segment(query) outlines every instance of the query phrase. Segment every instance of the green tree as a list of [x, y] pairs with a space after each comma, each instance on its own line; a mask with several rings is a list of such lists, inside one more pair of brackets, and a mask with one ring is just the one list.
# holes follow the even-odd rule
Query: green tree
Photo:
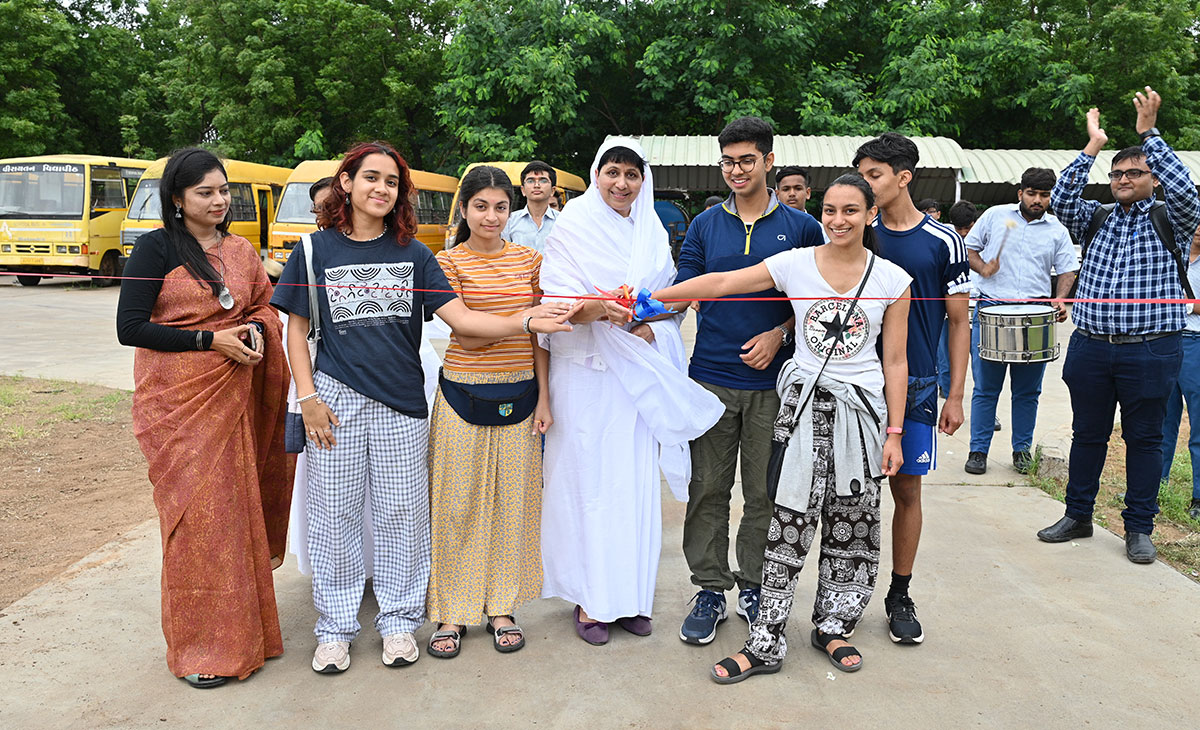
[[2, 0], [0, 4], [0, 157], [53, 153], [72, 148], [77, 144], [77, 136], [65, 107], [56, 66], [75, 52], [75, 40], [68, 19], [56, 8], [38, 0]]

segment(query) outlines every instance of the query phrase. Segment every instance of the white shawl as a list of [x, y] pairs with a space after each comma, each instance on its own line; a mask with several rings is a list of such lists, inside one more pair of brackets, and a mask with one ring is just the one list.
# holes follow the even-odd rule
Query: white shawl
[[[686, 376], [686, 360], [677, 318], [650, 323], [656, 337], [653, 345], [628, 332], [628, 328], [601, 322], [575, 326], [571, 332], [542, 335], [540, 341], [555, 357], [568, 359], [597, 370], [612, 370], [614, 384], [625, 389], [660, 447], [659, 465], [676, 499], [686, 501], [691, 466], [688, 442], [709, 430], [725, 411], [718, 398]], [[628, 218], [623, 217], [602, 200], [597, 184], [597, 168], [602, 154], [614, 146], [628, 147], [645, 160], [645, 153], [634, 139], [611, 137], [598, 150], [590, 171], [592, 183], [582, 196], [567, 202], [547, 240], [539, 281], [545, 295], [591, 295], [629, 285], [635, 293], [644, 287], [653, 291], [672, 284], [676, 273], [666, 233], [654, 210], [652, 171], [646, 163], [643, 184]], [[587, 418], [589, 414], [570, 414], [565, 417]]]

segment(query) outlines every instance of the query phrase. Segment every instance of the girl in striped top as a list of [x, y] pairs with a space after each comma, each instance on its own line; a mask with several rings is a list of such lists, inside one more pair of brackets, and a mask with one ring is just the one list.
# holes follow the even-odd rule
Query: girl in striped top
[[[430, 457], [432, 552], [432, 572], [427, 598], [428, 615], [438, 626], [427, 647], [431, 655], [448, 659], [457, 655], [468, 624], [477, 624], [484, 615], [496, 650], [509, 653], [523, 647], [526, 639], [512, 616], [518, 605], [541, 594], [542, 578], [540, 539], [542, 472], [541, 437], [552, 423], [548, 394], [548, 355], [529, 334], [492, 341], [454, 336], [445, 353], [442, 378], [432, 411]], [[533, 250], [501, 239], [514, 196], [507, 174], [494, 167], [478, 166], [466, 173], [460, 187], [460, 221], [454, 247], [436, 256], [452, 288], [470, 309], [498, 315], [515, 314], [539, 303], [541, 254]], [[463, 419], [447, 399], [446, 390], [489, 384], [528, 382], [536, 378], [537, 404], [532, 414], [522, 421], [505, 425], [478, 425]]]

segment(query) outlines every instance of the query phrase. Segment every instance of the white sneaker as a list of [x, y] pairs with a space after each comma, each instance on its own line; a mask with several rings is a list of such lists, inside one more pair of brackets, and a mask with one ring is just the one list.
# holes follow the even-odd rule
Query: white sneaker
[[383, 644], [382, 661], [384, 665], [391, 667], [403, 666], [413, 664], [419, 657], [419, 652], [414, 635], [410, 632], [404, 632], [383, 637]]
[[312, 662], [312, 667], [315, 672], [322, 673], [341, 673], [350, 667], [349, 642], [327, 642], [318, 644]]

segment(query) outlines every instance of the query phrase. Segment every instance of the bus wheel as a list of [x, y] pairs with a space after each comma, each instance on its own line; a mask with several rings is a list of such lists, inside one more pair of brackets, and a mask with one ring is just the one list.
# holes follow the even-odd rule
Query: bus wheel
[[117, 283], [121, 272], [118, 269], [118, 253], [114, 250], [110, 250], [102, 258], [98, 271], [99, 276], [93, 279], [93, 285], [97, 287], [109, 287]]
[[19, 284], [23, 286], [34, 286], [38, 285], [42, 278], [41, 276], [31, 275], [16, 275], [16, 278]]

